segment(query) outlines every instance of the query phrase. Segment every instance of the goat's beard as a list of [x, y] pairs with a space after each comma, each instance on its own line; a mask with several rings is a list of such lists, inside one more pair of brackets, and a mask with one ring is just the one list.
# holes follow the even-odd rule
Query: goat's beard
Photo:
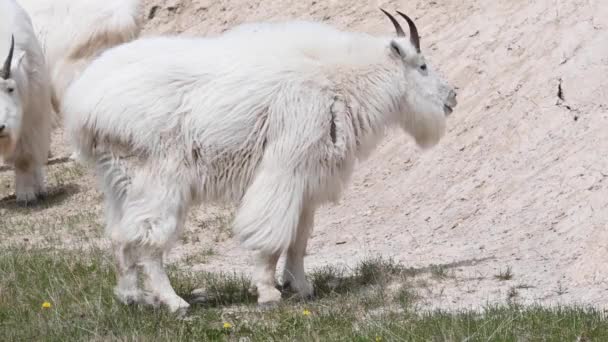
[[415, 113], [408, 118], [407, 123], [402, 124], [402, 128], [407, 132], [412, 135], [415, 140], [417, 145], [425, 149], [430, 148], [436, 145], [445, 133], [446, 123], [445, 115], [442, 113], [434, 113], [430, 111], [426, 113]]

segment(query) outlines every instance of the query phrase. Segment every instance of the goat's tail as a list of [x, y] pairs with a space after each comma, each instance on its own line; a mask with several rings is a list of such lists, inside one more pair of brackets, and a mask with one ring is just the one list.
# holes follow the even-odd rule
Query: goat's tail
[[243, 246], [253, 250], [259, 250], [269, 254], [279, 253], [286, 250], [296, 239], [298, 226], [304, 203], [305, 182], [303, 178], [296, 175], [283, 173], [267, 167], [259, 172], [243, 198], [234, 220], [234, 229]]

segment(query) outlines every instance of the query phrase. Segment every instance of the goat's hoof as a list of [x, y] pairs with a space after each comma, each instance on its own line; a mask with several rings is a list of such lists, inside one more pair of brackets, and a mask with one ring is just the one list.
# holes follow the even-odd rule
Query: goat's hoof
[[273, 305], [279, 303], [281, 300], [282, 295], [280, 291], [273, 287], [266, 287], [262, 289], [261, 290], [258, 286], [258, 304], [261, 305]]
[[302, 283], [300, 287], [295, 287], [291, 281], [286, 281], [281, 287], [281, 293], [288, 295], [307, 301], [313, 301], [316, 297], [314, 292], [314, 288], [310, 282], [306, 281]]
[[146, 305], [150, 306], [154, 308], [158, 308], [161, 306], [161, 302], [159, 297], [150, 293], [144, 293], [141, 297], [140, 303], [141, 302]]
[[312, 284], [308, 282], [306, 282], [302, 289], [299, 289], [297, 293], [299, 297], [306, 301], [311, 301], [316, 299], [316, 295]]
[[34, 192], [30, 192], [26, 193], [21, 193], [16, 195], [16, 204], [22, 207], [27, 207], [33, 205], [34, 205], [38, 202], [38, 198]]
[[294, 299], [298, 301], [303, 301], [305, 302], [312, 301], [316, 300], [316, 296], [314, 292], [302, 292], [296, 291], [294, 290], [290, 298]]
[[288, 294], [293, 292], [293, 289], [290, 281], [286, 281], [282, 284], [277, 285], [277, 289], [283, 293], [284, 293]]
[[170, 312], [180, 315], [186, 314], [184, 313], [188, 311], [190, 304], [188, 303], [180, 297], [176, 296], [176, 298], [172, 298], [164, 301], [162, 300], [160, 301], [165, 303], [168, 308]]
[[36, 193], [36, 201], [44, 201], [48, 196], [48, 191], [44, 190], [43, 190]]
[[118, 300], [122, 303], [129, 306], [139, 304], [141, 301], [141, 293], [138, 291], [121, 291], [117, 289], [115, 289], [115, 295]]
[[186, 321], [190, 321], [194, 318], [188, 315], [189, 311], [187, 307], [181, 307], [179, 308], [173, 312], [177, 319]]
[[122, 302], [126, 305], [129, 306], [136, 305], [138, 302], [138, 300], [134, 298], [127, 298]]
[[32, 206], [36, 204], [36, 201], [34, 200], [17, 200], [16, 202], [17, 206], [24, 208], [27, 208]]
[[317, 298], [315, 293], [314, 292], [312, 293], [299, 296], [305, 301], [315, 301], [316, 299]]

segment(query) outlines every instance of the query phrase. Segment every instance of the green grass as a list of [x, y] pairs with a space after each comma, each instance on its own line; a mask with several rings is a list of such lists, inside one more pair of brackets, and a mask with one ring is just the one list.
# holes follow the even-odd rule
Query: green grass
[[[385, 260], [372, 260], [364, 262], [350, 272], [328, 267], [311, 273], [318, 293], [318, 299], [310, 303], [289, 299], [275, 308], [260, 310], [255, 303], [255, 298], [248, 293], [249, 279], [235, 274], [186, 274], [171, 267], [171, 279], [179, 294], [186, 297], [193, 289], [204, 286], [211, 295], [206, 303], [193, 306], [188, 320], [181, 320], [161, 309], [122, 305], [113, 298], [114, 273], [111, 259], [101, 251], [94, 250], [83, 253], [49, 250], [33, 250], [12, 249], [0, 251], [0, 336], [3, 341], [93, 341], [99, 340], [142, 341], [236, 341], [245, 336], [251, 341], [329, 341], [463, 341], [577, 341], [608, 341], [608, 324], [603, 314], [593, 309], [522, 307], [516, 305], [488, 308], [482, 313], [471, 312], [449, 313], [444, 312], [422, 313], [416, 310], [417, 295], [409, 283], [420, 271], [405, 268]], [[51, 302], [51, 308], [41, 308], [44, 301]], [[223, 328], [228, 322], [231, 328]]]

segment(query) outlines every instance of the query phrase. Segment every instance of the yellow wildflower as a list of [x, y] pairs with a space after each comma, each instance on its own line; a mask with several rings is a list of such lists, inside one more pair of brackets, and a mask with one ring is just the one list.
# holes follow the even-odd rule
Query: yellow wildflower
[[305, 309], [303, 312], [304, 317], [305, 316], [307, 316], [311, 315], [311, 312], [309, 310]]
[[46, 301], [42, 303], [42, 308], [46, 309], [51, 308], [52, 304], [50, 302]]
[[376, 336], [375, 341], [377, 342], [381, 342], [382, 340], [383, 339], [379, 336]]
[[229, 329], [233, 327], [232, 326], [230, 323], [226, 322], [223, 324], [223, 328], [225, 329]]

